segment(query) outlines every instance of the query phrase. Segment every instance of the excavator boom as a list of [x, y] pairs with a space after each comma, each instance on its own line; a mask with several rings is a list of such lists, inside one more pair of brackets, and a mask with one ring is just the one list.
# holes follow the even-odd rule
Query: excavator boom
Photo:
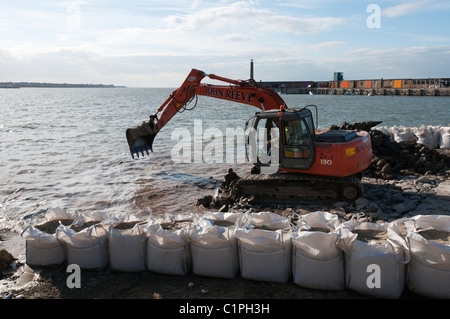
[[[241, 103], [254, 106], [262, 110], [279, 109], [282, 105], [286, 105], [282, 98], [276, 93], [268, 89], [258, 87], [255, 82], [247, 81], [234, 80], [212, 74], [207, 74], [201, 70], [192, 69], [183, 84], [169, 96], [167, 100], [160, 106], [156, 114], [151, 116], [149, 121], [136, 128], [131, 128], [126, 131], [126, 135], [132, 157], [142, 155], [149, 154], [149, 150], [153, 152], [153, 142], [157, 134], [171, 119], [176, 114], [183, 111], [190, 102], [194, 99], [196, 95], [206, 96]], [[230, 85], [214, 85], [200, 83], [205, 77], [227, 83]], [[160, 117], [157, 116], [161, 113]]]

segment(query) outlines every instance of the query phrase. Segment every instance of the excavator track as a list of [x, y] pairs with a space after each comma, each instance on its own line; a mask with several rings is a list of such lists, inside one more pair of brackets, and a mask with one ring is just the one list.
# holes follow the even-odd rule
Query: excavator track
[[234, 184], [232, 193], [235, 197], [246, 196], [254, 196], [257, 198], [265, 200], [297, 200], [342, 199], [348, 201], [352, 201], [357, 199], [363, 195], [363, 186], [360, 179], [356, 176], [342, 177], [333, 177], [318, 175], [276, 173], [271, 175], [257, 174], [249, 175], [240, 179]]

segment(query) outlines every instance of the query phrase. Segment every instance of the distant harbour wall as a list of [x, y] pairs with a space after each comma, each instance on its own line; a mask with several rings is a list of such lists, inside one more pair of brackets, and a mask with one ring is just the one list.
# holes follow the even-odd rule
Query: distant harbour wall
[[0, 88], [5, 89], [9, 89], [32, 88], [124, 88], [124, 86], [116, 86], [112, 84], [107, 85], [101, 84], [79, 84], [57, 83], [46, 83], [24, 82], [0, 82]]
[[397, 96], [450, 96], [450, 88], [407, 89], [382, 88], [378, 89], [353, 89], [331, 88], [311, 88], [307, 93], [305, 89], [304, 92], [299, 92], [298, 94], [316, 94], [341, 95], [364, 95]]
[[370, 95], [403, 96], [450, 96], [450, 78], [441, 78], [437, 79], [390, 79], [339, 81], [284, 81], [258, 82], [259, 86], [271, 89], [282, 94], [315, 94], [338, 95]]
[[363, 88], [359, 89], [327, 88], [298, 88], [293, 87], [289, 88], [271, 88], [281, 94], [301, 94], [334, 95], [365, 95], [372, 96], [376, 95], [381, 96], [450, 96], [450, 88], [429, 88], [401, 89], [389, 88], [367, 89]]

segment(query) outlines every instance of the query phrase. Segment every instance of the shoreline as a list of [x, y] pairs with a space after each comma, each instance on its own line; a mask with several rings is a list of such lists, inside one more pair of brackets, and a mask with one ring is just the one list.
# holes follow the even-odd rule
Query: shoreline
[[27, 82], [0, 82], [0, 89], [9, 89], [32, 88], [127, 88], [124, 86], [116, 86], [112, 84], [104, 85], [106, 84], [77, 84], [61, 83]]

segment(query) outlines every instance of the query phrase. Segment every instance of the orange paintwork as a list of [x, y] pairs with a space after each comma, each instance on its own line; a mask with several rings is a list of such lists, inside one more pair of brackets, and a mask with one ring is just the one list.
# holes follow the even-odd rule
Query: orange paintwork
[[[269, 89], [254, 86], [244, 81], [233, 80], [211, 74], [209, 75], [200, 70], [192, 69], [186, 79], [180, 87], [170, 95], [168, 99], [158, 108], [158, 113], [163, 112], [159, 120], [155, 123], [158, 131], [163, 128], [172, 117], [196, 95], [208, 96], [212, 97], [245, 104], [252, 105], [262, 110], [280, 109], [280, 105], [286, 105], [283, 99], [276, 93]], [[231, 84], [233, 84], [228, 86], [222, 86], [200, 83], [206, 77]]]
[[369, 134], [365, 131], [357, 132], [358, 137], [347, 142], [333, 143], [315, 142], [315, 161], [309, 170], [301, 170], [280, 168], [280, 170], [283, 171], [295, 173], [305, 173], [309, 174], [342, 177], [353, 175], [363, 171], [371, 165], [372, 154], [371, 139]]

